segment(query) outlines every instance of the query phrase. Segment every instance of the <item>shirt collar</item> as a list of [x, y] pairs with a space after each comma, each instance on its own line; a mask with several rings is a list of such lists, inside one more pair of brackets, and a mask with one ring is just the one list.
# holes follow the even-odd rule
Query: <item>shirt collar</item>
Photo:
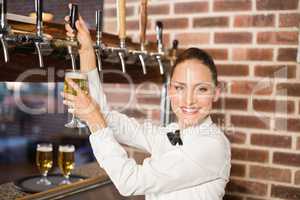
[[[207, 134], [207, 131], [213, 123], [211, 117], [209, 116], [207, 116], [200, 124], [193, 126], [188, 127], [182, 130], [181, 132], [181, 136], [187, 135], [193, 133], [199, 133], [206, 132]], [[179, 129], [179, 124], [177, 123], [171, 123], [166, 127], [169, 132], [171, 131], [173, 132], [178, 129]]]

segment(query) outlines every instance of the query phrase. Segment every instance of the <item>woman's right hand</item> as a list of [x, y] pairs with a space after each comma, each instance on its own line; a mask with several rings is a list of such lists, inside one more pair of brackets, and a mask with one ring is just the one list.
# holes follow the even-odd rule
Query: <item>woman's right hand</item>
[[[89, 30], [85, 22], [82, 18], [83, 17], [79, 16], [79, 20], [77, 20], [75, 24], [77, 29], [77, 39], [80, 44], [79, 54], [80, 53], [84, 53], [89, 52], [94, 50], [93, 47], [93, 42], [91, 38]], [[74, 31], [71, 27], [69, 23], [66, 23], [65, 26], [66, 32], [67, 30], [66, 35], [70, 37], [75, 37]], [[65, 20], [67, 22], [69, 22], [70, 17], [66, 15]]]
[[[79, 20], [77, 20], [75, 24], [77, 29], [77, 39], [80, 45], [80, 49], [78, 50], [80, 58], [80, 68], [82, 72], [88, 72], [96, 68], [96, 59], [94, 50], [93, 45], [93, 41], [90, 34], [89, 30], [85, 22], [81, 16], [79, 16]], [[66, 31], [66, 35], [70, 37], [75, 37], [75, 36], [74, 32], [69, 23], [66, 23], [65, 26]], [[69, 22], [70, 18], [69, 16], [66, 16], [65, 19], [66, 22]], [[69, 7], [71, 6], [70, 4]]]

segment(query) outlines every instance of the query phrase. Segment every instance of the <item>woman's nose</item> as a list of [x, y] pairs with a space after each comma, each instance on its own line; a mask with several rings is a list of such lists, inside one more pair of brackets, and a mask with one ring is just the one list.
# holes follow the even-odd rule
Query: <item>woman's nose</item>
[[192, 90], [188, 90], [186, 94], [185, 102], [187, 106], [188, 104], [188, 106], [194, 104], [195, 98], [194, 100], [194, 95]]

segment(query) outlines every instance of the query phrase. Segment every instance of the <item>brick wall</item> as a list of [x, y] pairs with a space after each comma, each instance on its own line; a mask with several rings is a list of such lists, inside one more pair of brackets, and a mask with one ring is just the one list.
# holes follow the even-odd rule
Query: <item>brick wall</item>
[[[232, 144], [232, 163], [231, 180], [227, 187], [226, 199], [243, 200], [289, 199], [293, 200], [300, 199], [300, 74], [299, 65], [296, 64], [296, 57], [300, 19], [300, 9], [298, 0], [200, 0], [188, 1], [172, 0], [156, 1], [149, 2], [149, 16], [148, 39], [155, 42], [155, 20], [162, 20], [165, 28], [164, 36], [166, 46], [170, 47], [173, 39], [178, 39], [181, 47], [196, 46], [208, 50], [217, 62], [219, 77], [224, 86], [224, 91], [220, 100], [215, 106], [215, 116], [219, 117], [217, 121], [225, 130]], [[137, 95], [131, 106], [138, 116], [150, 118], [159, 122], [159, 90], [148, 91], [148, 86], [144, 85], [137, 93], [153, 93], [153, 95]], [[138, 38], [138, 1], [127, 1], [128, 19], [128, 33], [136, 42]], [[105, 31], [116, 33], [115, 0], [105, 0]], [[114, 85], [107, 85], [106, 89], [109, 94], [111, 105], [122, 106], [128, 100], [117, 90], [110, 90]], [[144, 114], [140, 116], [141, 107]], [[116, 98], [115, 94], [121, 98]]]
[[[300, 20], [300, 13], [299, 0], [163, 0], [151, 0], [149, 8], [148, 40], [155, 41], [154, 25], [156, 20], [162, 20], [165, 28], [164, 36], [165, 44], [169, 47], [173, 39], [178, 39], [181, 48], [195, 46], [205, 49], [212, 54], [218, 66], [219, 78], [224, 88], [220, 101], [215, 105], [214, 116], [218, 117], [219, 124], [226, 132], [232, 144], [232, 163], [231, 180], [227, 187], [226, 199], [239, 200], [267, 200], [271, 199], [286, 200], [300, 200], [300, 69], [296, 62], [297, 45], [299, 40], [298, 35]], [[112, 84], [104, 85], [111, 106], [141, 120], [148, 118], [159, 124], [160, 108], [160, 86], [145, 82], [132, 88], [128, 85]], [[138, 0], [127, 0], [127, 22], [128, 33], [136, 42], [138, 38]], [[105, 0], [105, 18], [104, 23], [106, 32], [116, 32], [116, 21], [115, 0]], [[92, 25], [94, 20], [95, 1], [85, 0], [85, 7], [90, 9], [81, 10], [87, 21]], [[61, 16], [65, 15], [65, 6], [67, 1], [60, 1], [61, 6], [48, 5], [48, 10], [56, 14], [55, 20], [60, 21]], [[22, 13], [26, 11], [20, 7], [15, 5], [8, 8]], [[12, 5], [17, 4], [21, 1], [10, 1]]]

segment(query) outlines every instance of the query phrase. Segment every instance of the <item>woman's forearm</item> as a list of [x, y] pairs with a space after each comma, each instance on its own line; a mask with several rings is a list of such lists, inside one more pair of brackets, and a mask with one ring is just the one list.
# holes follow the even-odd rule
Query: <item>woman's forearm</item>
[[91, 132], [96, 132], [100, 129], [106, 128], [107, 127], [107, 123], [103, 116], [103, 115], [100, 110], [95, 110], [95, 111], [91, 113], [89, 119], [88, 118], [87, 123]]
[[87, 72], [91, 71], [96, 68], [96, 58], [95, 53], [93, 49], [90, 50], [82, 52], [79, 52], [80, 60], [80, 68], [83, 73], [87, 73]]

